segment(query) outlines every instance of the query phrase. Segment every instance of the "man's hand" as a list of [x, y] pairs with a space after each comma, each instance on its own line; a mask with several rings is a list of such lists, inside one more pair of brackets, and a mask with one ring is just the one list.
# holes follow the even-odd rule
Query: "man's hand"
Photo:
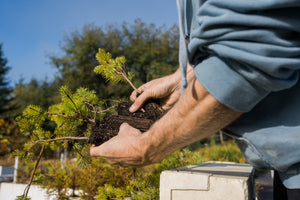
[[[168, 110], [174, 106], [174, 105], [178, 100], [180, 96], [181, 80], [180, 70], [178, 69], [177, 71], [170, 75], [157, 79], [151, 81], [145, 84], [138, 88], [138, 92], [139, 91], [143, 93], [137, 97], [137, 92], [135, 91], [131, 94], [130, 99], [134, 102], [130, 109], [130, 112], [134, 112], [140, 109], [145, 102], [150, 98], [159, 100], [162, 108], [165, 110]], [[193, 69], [188, 63], [187, 66], [187, 81], [189, 82], [194, 78], [194, 74]]]
[[117, 136], [114, 137], [100, 146], [92, 146], [90, 150], [90, 156], [101, 156], [106, 158], [113, 164], [119, 164], [123, 166], [131, 165], [132, 166], [142, 166], [148, 164], [144, 156], [143, 150], [143, 146], [141, 146], [141, 139], [142, 133], [138, 130], [130, 126], [126, 123], [124, 123], [120, 126], [120, 130]]
[[145, 84], [138, 88], [138, 91], [142, 92], [142, 94], [137, 97], [137, 92], [135, 91], [131, 94], [130, 99], [134, 102], [130, 109], [131, 112], [135, 112], [135, 111], [139, 110], [146, 101], [151, 98], [160, 100], [161, 105], [164, 110], [168, 110], [169, 109], [176, 103], [180, 96], [180, 76], [178, 73], [174, 73], [174, 74], [157, 79], [151, 81]]

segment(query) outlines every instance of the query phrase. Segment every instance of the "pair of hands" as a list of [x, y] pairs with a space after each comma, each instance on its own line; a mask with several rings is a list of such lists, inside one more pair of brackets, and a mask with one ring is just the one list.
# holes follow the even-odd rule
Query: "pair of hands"
[[90, 153], [93, 156], [100, 156], [108, 158], [113, 163], [117, 163], [122, 165], [141, 166], [158, 162], [166, 156], [178, 149], [207, 137], [212, 134], [225, 127], [239, 117], [242, 113], [225, 106], [212, 96], [195, 77], [193, 72], [188, 67], [187, 76], [188, 85], [182, 95], [180, 95], [180, 73], [178, 70], [175, 74], [159, 79], [157, 79], [145, 84], [138, 89], [144, 93], [137, 97], [135, 92], [130, 96], [134, 103], [130, 111], [135, 111], [140, 108], [145, 101], [150, 98], [157, 98], [161, 100], [162, 106], [166, 109], [172, 107], [161, 119], [154, 123], [148, 131], [142, 134], [140, 131], [126, 124], [122, 124], [118, 135], [100, 146], [91, 148]]
[[[132, 127], [125, 123], [121, 125], [118, 135], [114, 137], [108, 141], [99, 146], [92, 146], [90, 150], [90, 156], [98, 156], [105, 157], [113, 164], [117, 163], [121, 165], [141, 166], [144, 165], [151, 164], [151, 162], [145, 158], [146, 150], [144, 147], [146, 146], [145, 141], [143, 139], [143, 135], [139, 130]], [[151, 98], [160, 100], [162, 108], [166, 110], [170, 109], [178, 100], [180, 96], [180, 74], [178, 70], [174, 74], [148, 82], [137, 89], [143, 93], [137, 97], [137, 92], [133, 92], [129, 98], [134, 102], [130, 109], [131, 113], [139, 110], [146, 101]]]

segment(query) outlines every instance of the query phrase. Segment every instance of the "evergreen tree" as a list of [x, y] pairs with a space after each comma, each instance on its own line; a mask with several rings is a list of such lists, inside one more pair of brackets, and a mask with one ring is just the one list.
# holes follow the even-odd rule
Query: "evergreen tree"
[[96, 94], [103, 99], [128, 97], [132, 90], [128, 84], [120, 85], [112, 83], [108, 83], [100, 76], [93, 73], [93, 69], [98, 63], [95, 58], [95, 55], [100, 48], [111, 53], [112, 57], [117, 57], [123, 55], [126, 57], [126, 65], [127, 70], [134, 73], [135, 77], [133, 81], [136, 87], [150, 80], [173, 72], [178, 66], [178, 33], [177, 26], [167, 29], [165, 26], [157, 27], [153, 24], [148, 25], [137, 19], [132, 26], [125, 23], [121, 25], [116, 24], [103, 27], [98, 27], [94, 25], [87, 25], [83, 27], [82, 31], [76, 31], [72, 33], [64, 39], [63, 44], [61, 48], [64, 54], [63, 56], [50, 56], [51, 62], [58, 68], [61, 80], [63, 85], [67, 85], [73, 92], [79, 87], [85, 87], [96, 91]]
[[126, 58], [126, 62], [128, 67], [133, 71], [135, 71], [135, 77], [138, 77], [140, 82], [144, 83], [156, 78], [169, 74], [176, 70], [178, 67], [178, 45], [179, 41], [178, 28], [176, 25], [168, 29], [164, 26], [158, 28], [153, 24], [148, 25], [144, 23], [139, 19], [137, 19], [132, 26], [123, 25], [123, 43], [122, 47], [124, 50], [123, 54]]
[[20, 115], [23, 110], [29, 105], [37, 105], [44, 109], [46, 109], [51, 105], [57, 103], [59, 100], [59, 95], [58, 90], [60, 87], [60, 82], [57, 80], [50, 82], [45, 81], [41, 82], [33, 78], [29, 83], [24, 83], [22, 79], [16, 84], [12, 93], [14, 97], [11, 104], [14, 105], [14, 109], [11, 112], [11, 116], [16, 116]]
[[0, 115], [5, 115], [9, 109], [8, 104], [11, 100], [11, 99], [10, 95], [12, 90], [11, 89], [9, 86], [9, 82], [7, 81], [6, 76], [8, 72], [10, 69], [11, 68], [6, 65], [7, 64], [7, 60], [4, 56], [2, 49], [2, 44], [0, 44]]

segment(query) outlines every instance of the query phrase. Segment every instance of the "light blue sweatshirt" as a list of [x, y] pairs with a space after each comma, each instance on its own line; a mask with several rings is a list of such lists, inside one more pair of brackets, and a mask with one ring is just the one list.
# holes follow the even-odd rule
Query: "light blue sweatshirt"
[[177, 0], [179, 16], [180, 38], [180, 55], [179, 59], [182, 75], [182, 88], [186, 88], [186, 63], [189, 62], [194, 68], [195, 75], [201, 84], [221, 103], [235, 110], [246, 113], [224, 130], [235, 138], [237, 143], [248, 162], [257, 168], [278, 170], [285, 186], [289, 188], [300, 188], [300, 83], [299, 79], [300, 59], [300, 0]]

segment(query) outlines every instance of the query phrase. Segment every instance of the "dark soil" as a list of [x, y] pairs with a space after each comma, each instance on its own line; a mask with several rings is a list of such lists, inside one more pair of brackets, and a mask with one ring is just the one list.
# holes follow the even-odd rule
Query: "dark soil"
[[92, 134], [91, 134], [88, 142], [97, 146], [98, 146], [107, 141], [118, 134], [120, 125], [125, 122], [143, 132], [147, 131], [155, 121], [159, 119], [164, 113], [158, 104], [153, 101], [149, 101], [144, 105], [142, 109], [134, 113], [129, 112], [129, 107], [130, 109], [131, 104], [127, 102], [123, 102], [119, 103], [116, 109], [117, 115], [107, 115], [101, 120], [96, 121], [92, 128]]

